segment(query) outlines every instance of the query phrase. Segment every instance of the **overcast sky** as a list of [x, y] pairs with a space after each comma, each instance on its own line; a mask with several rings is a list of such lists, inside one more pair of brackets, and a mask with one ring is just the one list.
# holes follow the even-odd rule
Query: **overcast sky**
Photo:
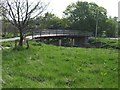
[[[62, 13], [66, 8], [67, 6], [73, 2], [77, 2], [78, 0], [42, 0], [45, 2], [50, 2], [48, 9], [48, 11], [53, 13], [60, 17], [62, 17]], [[108, 16], [113, 16], [111, 17], [118, 16], [118, 3], [120, 0], [79, 0], [80, 1], [94, 2], [100, 6], [105, 7], [103, 8], [107, 9], [108, 13]]]

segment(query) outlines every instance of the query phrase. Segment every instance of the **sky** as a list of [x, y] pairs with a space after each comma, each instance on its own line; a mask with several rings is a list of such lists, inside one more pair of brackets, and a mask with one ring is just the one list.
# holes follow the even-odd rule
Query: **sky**
[[[66, 8], [66, 7], [72, 3], [74, 3], [78, 1], [78, 0], [42, 0], [46, 3], [50, 2], [48, 3], [50, 3], [48, 7], [48, 11], [55, 14], [56, 15], [61, 18], [63, 14], [63, 12]], [[106, 10], [107, 8], [108, 16], [110, 16], [114, 17], [114, 16], [118, 17], [118, 3], [120, 0], [79, 0], [80, 1], [94, 2], [98, 5], [104, 7]]]

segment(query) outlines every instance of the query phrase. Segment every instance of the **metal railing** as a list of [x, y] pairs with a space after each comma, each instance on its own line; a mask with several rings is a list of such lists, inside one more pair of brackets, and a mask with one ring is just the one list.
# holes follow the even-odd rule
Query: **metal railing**
[[90, 36], [93, 34], [90, 32], [84, 32], [86, 31], [83, 32], [79, 30], [57, 30], [49, 29], [45, 29], [43, 30], [31, 30], [29, 31], [29, 35], [32, 35], [32, 37], [37, 36], [35, 37], [39, 37], [52, 36]]

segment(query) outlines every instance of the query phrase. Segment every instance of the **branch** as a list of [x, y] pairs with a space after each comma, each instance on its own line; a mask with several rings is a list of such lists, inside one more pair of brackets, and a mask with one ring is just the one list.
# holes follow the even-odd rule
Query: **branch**
[[26, 0], [26, 12], [25, 19], [23, 21], [22, 25], [24, 25], [28, 17], [28, 13], [29, 7], [28, 0]]
[[[10, 10], [10, 11], [8, 12], [13, 15], [10, 15], [16, 25], [17, 25], [17, 22], [15, 18], [15, 14], [14, 14], [10, 4], [8, 0], [7, 0], [7, 4]], [[7, 9], [7, 11], [8, 11], [8, 10]], [[10, 12], [11, 12], [12, 13], [10, 13]]]
[[43, 11], [44, 13], [44, 11], [48, 5], [46, 5], [43, 7], [44, 6], [39, 7], [39, 10], [42, 9], [40, 12], [33, 17], [31, 18], [33, 19], [42, 14]]

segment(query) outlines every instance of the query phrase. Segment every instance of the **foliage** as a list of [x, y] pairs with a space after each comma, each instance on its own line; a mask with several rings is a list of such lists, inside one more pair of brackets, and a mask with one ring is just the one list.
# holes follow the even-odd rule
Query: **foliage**
[[116, 22], [113, 18], [109, 17], [106, 21], [106, 35], [109, 37], [115, 37], [115, 32], [116, 26]]
[[8, 38], [17, 37], [18, 35], [18, 29], [8, 21], [5, 19], [3, 19], [2, 22], [2, 38]]
[[119, 51], [120, 47], [120, 40], [115, 39], [117, 40], [112, 39], [114, 40], [107, 38], [98, 38], [95, 40], [94, 38], [92, 39], [88, 42], [92, 45], [97, 46], [95, 47], [105, 48], [109, 48], [118, 49]]
[[105, 29], [102, 28], [104, 28], [104, 24], [106, 19], [107, 19], [107, 14], [106, 16], [107, 12], [106, 9], [105, 9], [102, 7], [101, 7], [94, 3], [92, 3], [77, 1], [79, 2], [73, 3], [67, 7], [65, 11], [64, 12], [65, 15], [69, 22], [69, 27], [70, 25], [71, 29], [77, 29], [83, 31], [88, 31], [95, 32], [96, 20], [97, 18], [99, 22], [98, 28], [98, 32], [102, 33], [100, 32]]
[[[108, 17], [107, 16], [107, 10], [105, 8], [101, 7], [94, 3], [89, 3], [85, 1], [86, 2], [79, 1], [75, 3], [73, 3], [67, 7], [65, 11], [64, 12], [65, 21], [66, 20], [68, 21], [64, 24], [71, 29], [77, 29], [83, 31], [89, 31], [95, 33], [96, 28], [96, 24], [98, 20], [97, 32], [97, 36], [100, 36], [98, 37], [105, 35], [103, 36], [110, 37], [116, 37], [116, 33], [120, 33], [118, 32], [116, 32], [116, 23], [117, 23], [114, 18]], [[104, 33], [105, 32], [107, 33]]]
[[117, 88], [118, 86], [118, 53], [116, 50], [110, 49], [106, 49], [86, 48], [70, 48], [60, 47], [33, 42], [31, 42], [31, 47], [33, 47], [29, 49], [25, 49], [21, 51], [13, 50], [11, 49], [3, 50], [3, 56], [4, 56], [2, 61], [3, 65], [2, 70], [4, 84], [3, 82], [3, 88]]
[[59, 29], [60, 27], [60, 20], [61, 22], [60, 18], [59, 18], [53, 14], [48, 12], [46, 13], [45, 14], [45, 15], [38, 17], [35, 19], [33, 21], [31, 25], [34, 27], [32, 28], [46, 29]]

